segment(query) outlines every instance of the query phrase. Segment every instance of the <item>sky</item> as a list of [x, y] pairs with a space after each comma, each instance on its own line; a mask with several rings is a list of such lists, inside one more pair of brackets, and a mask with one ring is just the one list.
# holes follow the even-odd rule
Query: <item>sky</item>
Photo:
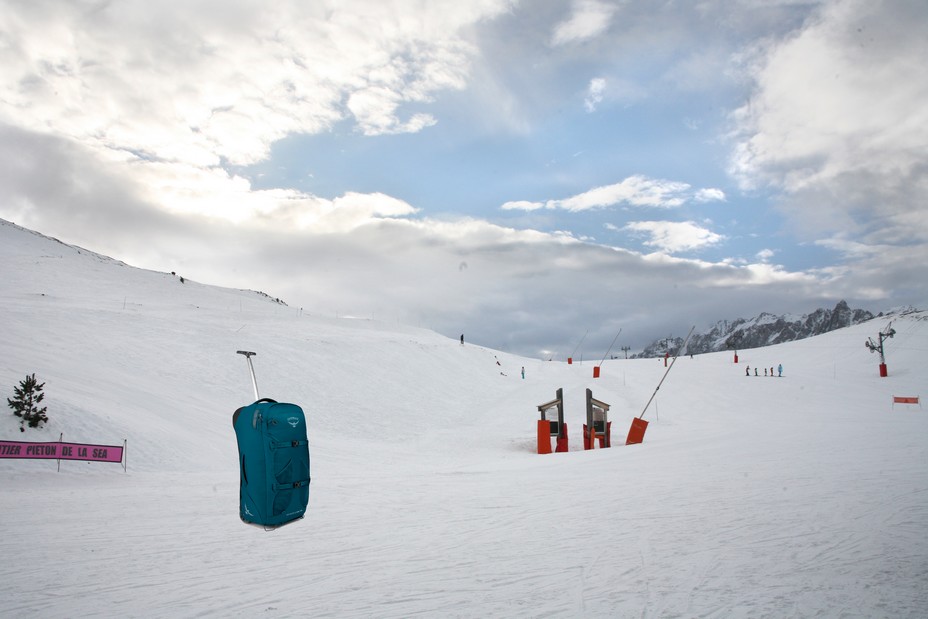
[[371, 319], [432, 328], [441, 334], [536, 358], [606, 355], [610, 342], [637, 350], [658, 338], [761, 312], [806, 313], [841, 301], [876, 312], [903, 305], [928, 306], [928, 104], [928, 5], [919, 1], [726, 2], [480, 1], [198, 2], [0, 1], [0, 218], [139, 266], [213, 284], [261, 290], [311, 314]]

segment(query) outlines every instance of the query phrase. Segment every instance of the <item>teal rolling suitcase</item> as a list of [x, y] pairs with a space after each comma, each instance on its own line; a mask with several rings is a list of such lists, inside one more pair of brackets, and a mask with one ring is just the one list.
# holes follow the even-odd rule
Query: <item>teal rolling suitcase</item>
[[268, 398], [263, 398], [250, 405], [237, 409], [233, 415], [233, 426], [237, 439], [240, 469], [240, 517], [244, 522], [272, 529], [304, 517], [308, 505], [310, 477], [310, 458], [305, 417], [302, 409], [295, 404], [279, 403]]

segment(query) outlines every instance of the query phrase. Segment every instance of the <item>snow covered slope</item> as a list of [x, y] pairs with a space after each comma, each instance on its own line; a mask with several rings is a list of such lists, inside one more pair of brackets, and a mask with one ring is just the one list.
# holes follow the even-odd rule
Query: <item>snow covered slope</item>
[[[46, 383], [49, 426], [21, 433], [14, 415], [0, 411], [0, 439], [118, 444], [128, 440], [128, 471], [114, 464], [50, 461], [0, 460], [0, 615], [12, 617], [404, 617], [923, 616], [928, 598], [928, 409], [892, 403], [892, 395], [928, 395], [924, 355], [928, 348], [928, 315], [917, 312], [894, 318], [897, 335], [885, 344], [890, 376], [879, 378], [876, 358], [863, 345], [892, 318], [882, 318], [799, 342], [741, 352], [737, 366], [728, 352], [680, 358], [646, 414], [651, 423], [642, 445], [624, 446], [624, 436], [665, 372], [662, 360], [609, 360], [593, 380], [592, 365], [531, 361], [400, 325], [310, 316], [253, 292], [217, 288], [127, 266], [0, 221], [0, 392], [6, 398], [28, 372]], [[238, 471], [231, 413], [254, 398], [242, 349], [253, 350], [260, 395], [303, 405], [309, 421], [313, 481], [307, 518], [270, 534], [238, 520]], [[563, 386], [571, 451], [543, 456], [534, 454], [536, 406], [550, 399]], [[582, 451], [585, 388], [612, 406], [614, 448]], [[745, 376], [745, 366], [768, 368], [783, 363], [784, 377]]]

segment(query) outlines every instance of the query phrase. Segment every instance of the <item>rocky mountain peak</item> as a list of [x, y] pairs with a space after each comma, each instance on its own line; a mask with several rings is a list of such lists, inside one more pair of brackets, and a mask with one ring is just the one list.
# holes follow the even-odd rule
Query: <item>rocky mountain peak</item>
[[[860, 309], [851, 309], [845, 300], [840, 300], [833, 309], [820, 308], [809, 314], [797, 318], [789, 315], [778, 316], [764, 311], [752, 319], [721, 320], [704, 333], [693, 333], [684, 354], [698, 354], [729, 349], [741, 350], [766, 346], [803, 339], [863, 322], [875, 318], [871, 312]], [[635, 357], [640, 358], [662, 357], [669, 351], [672, 355], [683, 343], [683, 337], [671, 337], [658, 340], [649, 345]]]

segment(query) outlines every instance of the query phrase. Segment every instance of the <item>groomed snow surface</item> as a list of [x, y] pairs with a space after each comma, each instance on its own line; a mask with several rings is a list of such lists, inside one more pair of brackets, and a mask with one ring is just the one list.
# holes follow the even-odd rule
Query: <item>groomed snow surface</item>
[[[679, 358], [644, 417], [651, 422], [641, 445], [625, 446], [625, 435], [666, 371], [662, 360], [607, 360], [593, 380], [593, 362], [542, 361], [517, 357], [401, 325], [311, 316], [252, 292], [223, 289], [135, 268], [0, 222], [0, 393], [5, 399], [28, 373], [45, 383], [48, 427], [23, 433], [8, 407], [0, 416], [0, 439], [121, 445], [127, 439], [127, 471], [115, 464], [51, 460], [0, 460], [0, 617], [925, 617], [928, 604], [928, 408], [891, 403], [893, 395], [928, 397], [928, 313], [894, 316], [895, 337], [885, 342], [889, 377], [879, 377], [878, 358], [863, 346], [889, 324], [887, 317], [811, 339], [774, 347], [719, 354]], [[238, 519], [238, 463], [231, 414], [255, 398], [242, 349], [252, 350], [260, 396], [301, 404], [309, 421], [312, 479], [307, 517], [269, 533]], [[570, 452], [536, 455], [536, 406], [552, 399], [564, 388]], [[610, 405], [614, 447], [584, 452], [581, 433], [586, 389]], [[784, 377], [763, 377], [763, 369], [783, 363]]]

